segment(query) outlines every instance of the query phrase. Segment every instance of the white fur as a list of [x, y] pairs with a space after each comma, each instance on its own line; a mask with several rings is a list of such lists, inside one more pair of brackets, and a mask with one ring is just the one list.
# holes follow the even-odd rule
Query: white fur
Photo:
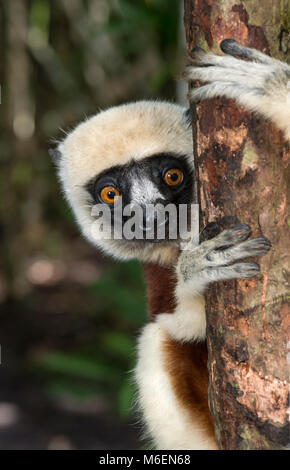
[[[133, 160], [139, 160], [155, 154], [168, 152], [178, 154], [182, 153], [187, 159], [189, 165], [193, 168], [192, 143], [192, 131], [186, 120], [185, 108], [172, 103], [151, 101], [141, 101], [111, 108], [94, 116], [77, 126], [60, 144], [58, 148], [61, 154], [58, 166], [59, 175], [65, 195], [74, 212], [78, 223], [84, 236], [92, 243], [105, 252], [119, 259], [129, 259], [138, 258], [144, 261], [160, 262], [162, 264], [172, 263], [176, 258], [177, 248], [171, 243], [162, 243], [158, 247], [147, 244], [140, 247], [131, 243], [128, 247], [112, 240], [103, 239], [100, 235], [97, 239], [92, 226], [97, 223], [91, 212], [91, 207], [85, 185], [102, 171], [116, 165], [124, 165]], [[149, 189], [156, 191], [151, 185]]]
[[178, 105], [166, 102], [140, 101], [110, 108], [97, 114], [77, 126], [65, 139], [59, 146], [62, 157], [60, 163], [60, 176], [66, 188], [73, 190], [74, 186], [79, 186], [85, 184], [93, 177], [102, 171], [115, 165], [123, 165], [133, 160], [139, 160], [157, 153], [164, 152], [181, 153], [188, 156], [188, 162], [192, 166], [192, 144], [191, 129], [186, 123], [186, 119], [184, 115], [185, 108]]
[[153, 203], [158, 199], [164, 199], [164, 196], [160, 192], [157, 186], [148, 178], [144, 177], [145, 178], [140, 178], [132, 180], [131, 191], [131, 199], [134, 200], [134, 203], [142, 205], [143, 204], [152, 202]]
[[[173, 314], [163, 313], [158, 315], [156, 320], [169, 335], [176, 340], [182, 342], [186, 342], [194, 340], [204, 340], [206, 332], [206, 325], [205, 304], [204, 297], [201, 295], [196, 296], [188, 295], [187, 289], [181, 289], [180, 290], [181, 295], [177, 305], [177, 307]], [[184, 296], [182, 296], [182, 292], [184, 292]]]
[[290, 142], [290, 65], [270, 57], [254, 49], [249, 49], [239, 45], [240, 51], [247, 51], [248, 56], [258, 62], [244, 61], [236, 58], [197, 51], [195, 55], [194, 66], [189, 66], [185, 75], [188, 80], [199, 80], [208, 84], [191, 90], [189, 96], [196, 101], [223, 96], [233, 99], [250, 111], [257, 112], [274, 123], [280, 129], [284, 132], [286, 139]]
[[[59, 174], [65, 194], [75, 214], [83, 234], [100, 249], [119, 259], [137, 259], [164, 264], [177, 265], [177, 286], [175, 291], [177, 306], [173, 315], [161, 311], [154, 322], [144, 328], [138, 344], [138, 361], [135, 374], [139, 392], [139, 401], [150, 435], [159, 449], [216, 449], [216, 444], [203, 427], [197, 412], [196, 419], [178, 401], [171, 387], [162, 346], [168, 336], [180, 342], [205, 339], [206, 322], [203, 293], [205, 287], [212, 281], [241, 277], [241, 272], [247, 277], [255, 273], [255, 268], [250, 264], [243, 264], [225, 267], [226, 261], [232, 261], [246, 255], [242, 248], [225, 250], [224, 254], [214, 251], [219, 247], [229, 243], [228, 232], [202, 244], [198, 247], [190, 246], [179, 255], [179, 248], [177, 242], [166, 242], [157, 244], [124, 242], [95, 237], [93, 231], [94, 224], [98, 223], [91, 213], [91, 203], [85, 185], [102, 171], [115, 165], [128, 163], [132, 160], [139, 160], [154, 154], [167, 152], [185, 155], [193, 168], [192, 147], [192, 134], [182, 107], [168, 103], [148, 102], [140, 102], [109, 109], [100, 113], [77, 127], [58, 147], [62, 155], [59, 164]], [[135, 202], [144, 202], [152, 197], [157, 198], [161, 197], [157, 187], [148, 179], [134, 182], [132, 190]], [[244, 231], [234, 230], [232, 234], [232, 246], [243, 239]], [[254, 244], [251, 250], [261, 249]]]
[[138, 343], [138, 360], [135, 372], [135, 378], [138, 386], [139, 394], [139, 402], [149, 434], [154, 437], [154, 441], [158, 449], [169, 450], [203, 450], [208, 449], [212, 450], [217, 448], [215, 441], [209, 437], [206, 431], [203, 427], [197, 416], [196, 420], [192, 419], [192, 415], [177, 401], [170, 384], [162, 349], [162, 344], [166, 339], [166, 334], [159, 323], [151, 323], [144, 327]]
[[176, 308], [173, 314], [162, 313], [157, 316], [156, 320], [169, 335], [176, 340], [183, 342], [201, 340], [205, 340], [206, 330], [206, 323], [205, 302], [203, 292], [206, 285], [204, 281], [199, 284], [198, 279], [195, 283], [190, 280], [185, 282], [180, 271], [180, 256], [176, 271], [177, 277], [177, 283], [175, 291], [176, 303]]

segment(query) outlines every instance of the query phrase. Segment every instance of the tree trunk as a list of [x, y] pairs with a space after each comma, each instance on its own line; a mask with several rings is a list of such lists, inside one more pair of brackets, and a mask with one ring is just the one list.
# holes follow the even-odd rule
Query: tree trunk
[[[230, 100], [217, 99], [204, 102], [197, 106], [196, 121], [192, 126], [196, 139], [194, 147], [202, 225], [225, 216], [235, 216], [242, 222], [250, 225], [254, 236], [265, 236], [271, 241], [272, 249], [268, 254], [258, 260], [262, 272], [256, 279], [225, 282], [212, 286], [206, 293], [207, 317], [207, 337], [209, 356], [209, 400], [218, 443], [221, 449], [283, 449], [289, 441], [289, 430], [287, 416], [287, 383], [289, 372], [287, 361], [287, 326], [289, 334], [289, 305], [287, 301], [287, 288], [289, 293], [290, 268], [289, 263], [289, 233], [286, 222], [287, 211], [286, 200], [286, 176], [289, 154], [280, 131], [259, 117], [250, 114]], [[219, 43], [226, 38], [232, 38], [247, 46], [256, 48], [285, 61], [289, 45], [289, 12], [287, 18], [287, 0], [242, 1], [204, 0], [185, 0], [185, 26], [189, 53], [196, 46], [219, 53]]]

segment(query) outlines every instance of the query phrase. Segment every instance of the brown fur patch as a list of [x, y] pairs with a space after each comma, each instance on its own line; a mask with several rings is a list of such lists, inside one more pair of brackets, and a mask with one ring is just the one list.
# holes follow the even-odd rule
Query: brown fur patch
[[[177, 400], [190, 414], [193, 420], [198, 421], [207, 433], [215, 439], [214, 431], [211, 414], [208, 405], [208, 381], [207, 358], [207, 348], [206, 343], [180, 343], [168, 337], [163, 346], [164, 358], [170, 381]], [[174, 294], [176, 282], [176, 277], [174, 267], [166, 267], [151, 263], [146, 263], [144, 266], [144, 275], [147, 288], [148, 309], [150, 319], [154, 320], [155, 315], [162, 312], [173, 313], [175, 308], [175, 299]]]
[[173, 390], [179, 402], [190, 414], [193, 420], [199, 422], [201, 426], [209, 436], [215, 440], [215, 436], [212, 418], [208, 405], [208, 381], [207, 358], [207, 350], [206, 343], [180, 343], [168, 337], [163, 346], [166, 366]]
[[173, 267], [167, 267], [152, 263], [144, 263], [144, 276], [146, 284], [147, 299], [148, 305], [148, 312], [150, 320], [154, 319], [155, 315], [162, 313], [173, 313], [176, 306], [174, 294], [176, 279], [175, 271]]

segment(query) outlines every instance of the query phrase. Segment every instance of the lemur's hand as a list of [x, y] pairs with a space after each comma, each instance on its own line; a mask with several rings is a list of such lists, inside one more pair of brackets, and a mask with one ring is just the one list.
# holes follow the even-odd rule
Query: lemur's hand
[[245, 241], [250, 235], [250, 227], [241, 223], [232, 228], [224, 231], [215, 237], [202, 243], [196, 247], [189, 245], [181, 252], [178, 263], [178, 271], [185, 283], [189, 282], [197, 290], [201, 290], [207, 285], [212, 282], [240, 278], [250, 278], [256, 276], [259, 271], [259, 266], [253, 262], [231, 263], [246, 258], [264, 254], [268, 252], [271, 246], [269, 241], [263, 237], [255, 238], [251, 240]]
[[220, 43], [221, 50], [227, 54], [249, 59], [245, 61], [234, 57], [216, 55], [212, 53], [207, 53], [198, 47], [192, 54], [191, 64], [185, 69], [184, 78], [188, 81], [197, 80], [208, 83], [198, 88], [193, 88], [189, 93], [189, 99], [195, 102], [211, 98], [224, 97], [233, 99], [250, 111], [256, 111], [272, 121], [285, 132], [287, 138], [290, 139], [289, 121], [290, 117], [290, 66], [285, 63], [266, 55], [255, 49], [245, 47], [231, 39], [226, 39]]
[[221, 96], [234, 99], [248, 108], [259, 107], [263, 98], [277, 92], [277, 87], [282, 84], [277, 82], [281, 80], [285, 80], [285, 87], [290, 78], [290, 68], [287, 64], [272, 58], [255, 49], [248, 48], [243, 46], [231, 39], [225, 39], [220, 45], [222, 51], [229, 55], [233, 55], [252, 60], [251, 62], [227, 56], [221, 56], [210, 52], [208, 53], [199, 48], [195, 49], [192, 54], [191, 61], [184, 72], [184, 76], [188, 81], [195, 80], [209, 83], [198, 88], [195, 88], [190, 91], [190, 99], [196, 102], [206, 99]]
[[225, 230], [231, 228], [235, 225], [239, 224], [240, 223], [239, 219], [235, 216], [224, 216], [224, 217], [217, 219], [213, 222], [209, 222], [202, 230], [200, 234], [200, 238], [199, 242], [201, 243], [207, 240], [209, 240], [213, 238]]
[[268, 252], [271, 246], [269, 241], [263, 237], [256, 238], [246, 241], [250, 234], [250, 228], [242, 223], [223, 231], [215, 237], [196, 246], [190, 243], [182, 250], [177, 263], [177, 276], [178, 280], [175, 293], [177, 304], [173, 315], [165, 313], [158, 315], [156, 320], [167, 333], [178, 341], [203, 340], [206, 334], [206, 318], [203, 291], [211, 282], [241, 278], [251, 278], [257, 275], [260, 267], [254, 262], [245, 262], [233, 263], [244, 258], [262, 255]]

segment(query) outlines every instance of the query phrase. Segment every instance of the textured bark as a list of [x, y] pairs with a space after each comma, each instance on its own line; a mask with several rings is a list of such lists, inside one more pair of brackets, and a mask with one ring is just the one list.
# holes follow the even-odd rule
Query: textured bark
[[[262, 273], [255, 279], [219, 283], [208, 290], [206, 297], [208, 330], [207, 335], [209, 358], [209, 399], [218, 443], [221, 449], [281, 449], [289, 442], [289, 428], [287, 416], [287, 402], [289, 369], [287, 363], [287, 328], [289, 336], [289, 278], [289, 229], [286, 218], [287, 167], [290, 155], [282, 136], [276, 128], [259, 117], [250, 114], [230, 100], [218, 99], [201, 103], [193, 113], [197, 118], [193, 125], [198, 192], [201, 209], [201, 226], [224, 216], [234, 216], [242, 222], [250, 225], [254, 236], [264, 235], [272, 242], [272, 251], [258, 260]], [[288, 0], [243, 1], [221, 0], [185, 0], [185, 25], [188, 51], [197, 46], [219, 52], [219, 43], [226, 38], [232, 38], [247, 46], [254, 47], [285, 61], [289, 48], [289, 11], [287, 15]]]

